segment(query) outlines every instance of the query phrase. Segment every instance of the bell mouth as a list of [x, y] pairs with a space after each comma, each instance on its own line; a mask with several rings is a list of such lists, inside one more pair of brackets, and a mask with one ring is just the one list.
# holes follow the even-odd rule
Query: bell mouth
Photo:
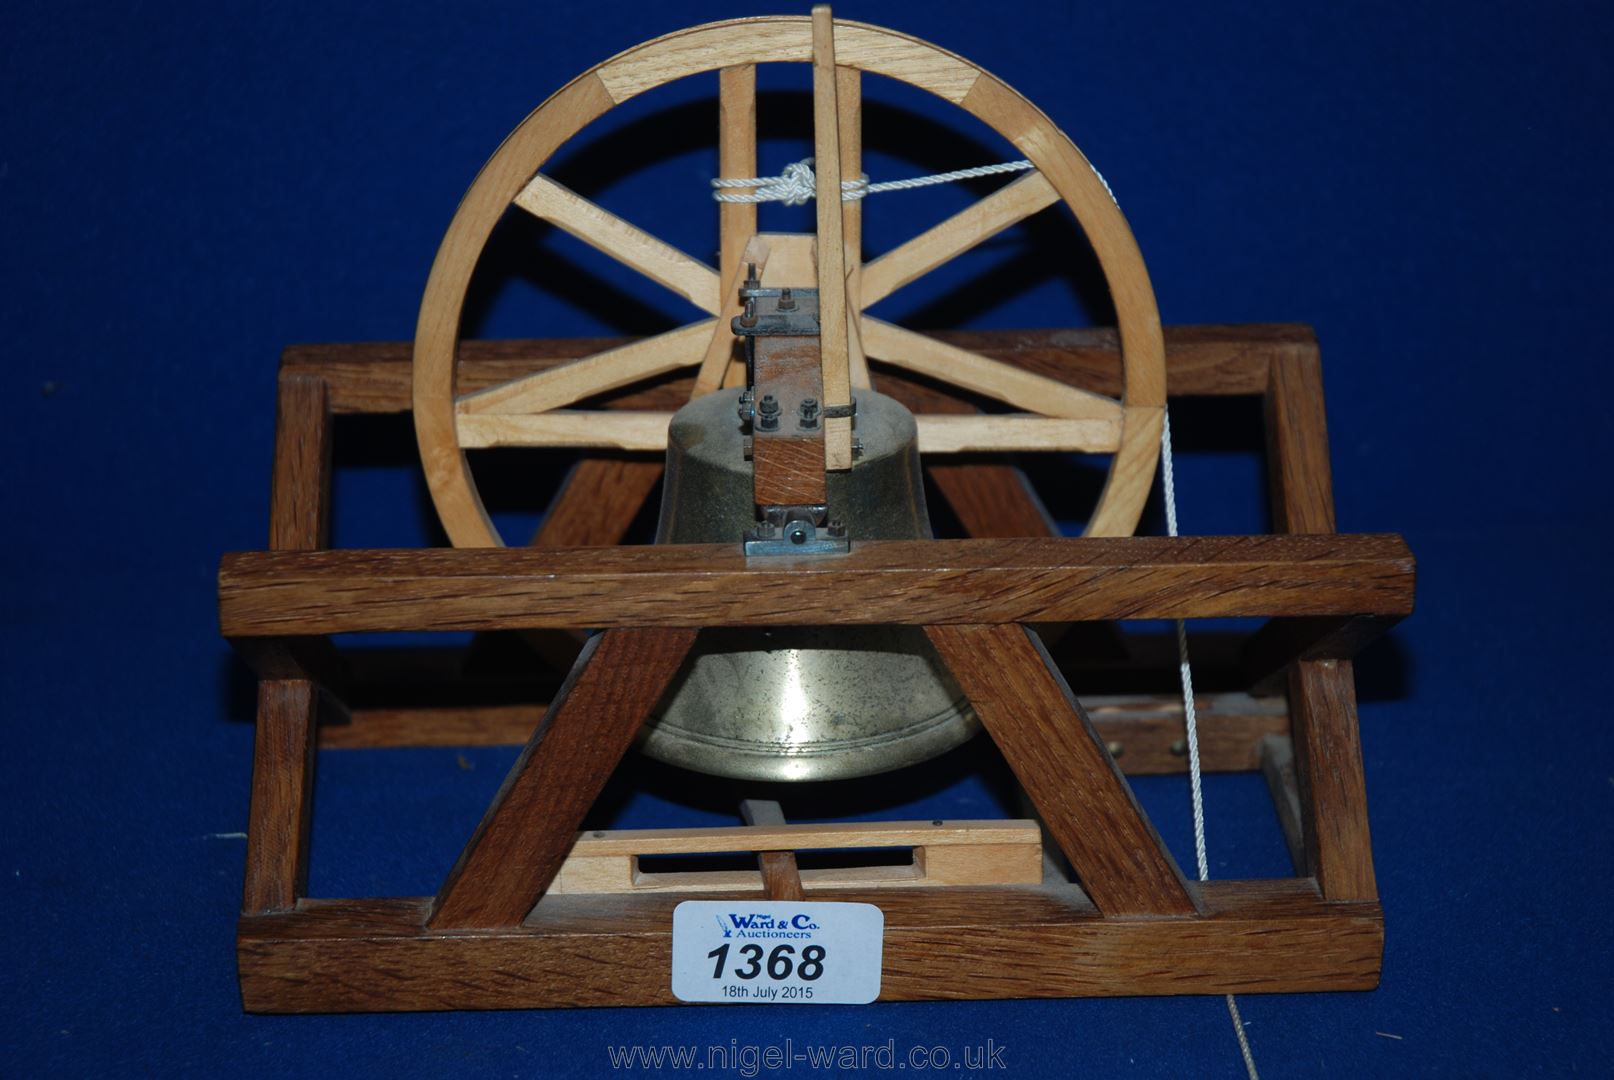
[[757, 781], [808, 781], [850, 779], [891, 771], [935, 757], [967, 741], [980, 728], [975, 715], [921, 630], [907, 627], [785, 627], [766, 630], [705, 630], [657, 715], [641, 730], [640, 747], [651, 758], [714, 776]]
[[656, 760], [713, 776], [763, 782], [786, 781], [820, 781], [854, 779], [900, 769], [941, 755], [971, 739], [980, 726], [966, 702], [961, 701], [947, 711], [903, 726], [862, 737], [837, 740], [823, 739], [808, 743], [766, 743], [687, 729], [662, 721], [646, 728], [640, 743], [641, 752]]

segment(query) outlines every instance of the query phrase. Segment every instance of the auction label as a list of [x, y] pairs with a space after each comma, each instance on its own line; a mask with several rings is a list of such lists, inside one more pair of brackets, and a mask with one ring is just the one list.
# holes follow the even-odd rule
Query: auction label
[[688, 1002], [817, 1003], [869, 1003], [880, 994], [884, 917], [878, 906], [860, 903], [771, 901], [684, 901], [674, 910], [671, 987], [676, 998]]

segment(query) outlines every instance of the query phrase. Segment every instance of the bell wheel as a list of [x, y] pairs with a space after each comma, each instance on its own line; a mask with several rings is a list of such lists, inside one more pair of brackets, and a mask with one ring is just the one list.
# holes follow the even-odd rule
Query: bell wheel
[[[809, 17], [770, 17], [707, 24], [646, 42], [597, 65], [554, 93], [513, 131], [476, 176], [447, 230], [431, 270], [419, 314], [413, 362], [413, 410], [420, 453], [437, 513], [454, 546], [481, 547], [502, 545], [476, 486], [466, 451], [495, 447], [564, 447], [653, 452], [666, 446], [669, 413], [579, 409], [581, 401], [636, 382], [692, 368], [695, 397], [735, 385], [733, 329], [747, 266], [758, 265], [763, 285], [812, 287], [830, 265], [844, 278], [845, 368], [852, 388], [871, 386], [870, 360], [995, 400], [1011, 412], [918, 417], [920, 454], [1056, 451], [1111, 455], [1103, 490], [1086, 526], [1086, 535], [1129, 535], [1140, 518], [1157, 462], [1165, 398], [1163, 338], [1152, 287], [1134, 238], [1107, 186], [1068, 137], [1043, 113], [996, 77], [952, 53], [901, 32], [824, 16], [817, 30]], [[841, 202], [839, 220], [827, 216], [820, 199], [816, 234], [759, 233], [755, 203], [722, 203], [717, 266], [693, 257], [555, 181], [542, 171], [555, 152], [608, 110], [675, 80], [717, 72], [721, 115], [717, 149], [723, 177], [757, 176], [756, 67], [773, 63], [823, 63], [831, 56], [833, 78], [815, 80], [815, 121], [823, 147], [826, 125], [833, 125], [840, 174], [857, 176], [860, 157], [860, 78], [872, 73], [926, 90], [976, 117], [1018, 149], [1034, 168], [949, 218], [865, 263], [861, 254], [862, 203]], [[866, 309], [1002, 231], [1057, 204], [1065, 205], [1085, 233], [1107, 281], [1115, 308], [1122, 365], [1122, 393], [1112, 399], [869, 316]], [[499, 221], [512, 206], [565, 231], [689, 302], [697, 317], [678, 328], [489, 387], [461, 390], [458, 357], [466, 294], [479, 258]]]

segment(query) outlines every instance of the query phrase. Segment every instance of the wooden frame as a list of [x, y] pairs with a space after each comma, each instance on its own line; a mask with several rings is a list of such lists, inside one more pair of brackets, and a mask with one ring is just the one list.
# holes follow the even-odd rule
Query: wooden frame
[[[410, 405], [408, 344], [294, 346], [282, 361], [269, 552], [226, 556], [220, 575], [222, 628], [261, 678], [239, 960], [244, 1006], [266, 1012], [669, 1004], [670, 909], [685, 896], [763, 895], [870, 901], [886, 912], [882, 1000], [1369, 989], [1377, 983], [1384, 932], [1372, 868], [1350, 659], [1363, 644], [1411, 611], [1415, 568], [1399, 537], [1334, 535], [1318, 353], [1305, 327], [1174, 328], [1165, 335], [1172, 394], [1264, 398], [1275, 536], [1055, 540], [1042, 507], [1013, 465], [952, 459], [926, 467], [973, 540], [856, 545], [851, 557], [782, 566], [714, 548], [325, 552], [332, 423], [340, 414], [402, 412]], [[1000, 884], [982, 886], [979, 866], [921, 882], [798, 874], [784, 844], [827, 845], [833, 829], [762, 822], [712, 837], [677, 835], [668, 850], [758, 850], [761, 871], [735, 879], [634, 884], [620, 861], [651, 842], [622, 834], [577, 841], [577, 823], [702, 625], [766, 623], [772, 617], [755, 590], [823, 587], [857, 580], [870, 605], [825, 612], [827, 620], [924, 624], [1078, 876], [1024, 880], [1027, 835], [1010, 823], [947, 823], [958, 843], [987, 843]], [[1199, 701], [1206, 770], [1265, 770], [1298, 867], [1292, 880], [1186, 881], [1132, 799], [1122, 775], [1182, 770], [1180, 710], [1168, 689], [1077, 697], [1025, 623], [1266, 614], [1261, 631], [1205, 650], [1208, 665], [1235, 672]], [[317, 747], [443, 744], [525, 742], [529, 747], [436, 898], [324, 900], [304, 897], [308, 799]], [[604, 626], [546, 710], [539, 701], [367, 706], [365, 672], [343, 664], [323, 635], [354, 630], [555, 628], [576, 624]], [[1112, 331], [943, 334], [943, 338], [1033, 374], [1056, 370], [1093, 392], [1113, 392], [1121, 373]], [[616, 543], [649, 491], [654, 464], [585, 458], [571, 485], [625, 475], [621, 499], [572, 499], [564, 489], [543, 535]], [[599, 350], [601, 342], [469, 342], [462, 375], [471, 385], [493, 385]], [[925, 416], [975, 409], [965, 393], [882, 372], [881, 387]], [[603, 400], [603, 408], [655, 408], [687, 398], [692, 373], [635, 386]], [[668, 580], [695, 573], [712, 603], [668, 602]], [[889, 835], [923, 847], [926, 825], [894, 823]], [[1114, 655], [1103, 662], [1143, 677], [1147, 661]], [[596, 679], [608, 662], [634, 679]], [[1077, 813], [1108, 827], [1076, 829]]]

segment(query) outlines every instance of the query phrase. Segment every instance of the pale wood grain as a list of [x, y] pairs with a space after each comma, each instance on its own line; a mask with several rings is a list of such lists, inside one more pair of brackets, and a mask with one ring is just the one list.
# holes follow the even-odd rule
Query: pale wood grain
[[412, 395], [414, 422], [424, 470], [439, 517], [453, 544], [470, 547], [498, 546], [500, 542], [478, 494], [458, 438], [455, 417], [458, 336], [467, 286], [489, 236], [518, 192], [526, 186], [541, 165], [557, 147], [613, 105], [612, 98], [596, 76], [590, 74], [573, 81], [547, 101], [507, 138], [496, 155], [485, 165], [461, 203], [435, 258], [423, 298], [415, 335]]
[[1114, 400], [1002, 363], [865, 315], [862, 321], [864, 346], [870, 356], [907, 370], [911, 370], [1045, 416], [1112, 421], [1122, 420], [1122, 406]]
[[706, 319], [496, 386], [462, 395], [455, 406], [460, 416], [484, 414], [499, 415], [540, 413], [569, 405], [586, 398], [701, 362], [705, 346], [713, 339], [719, 320]]
[[[461, 442], [465, 448], [520, 447], [587, 447], [631, 451], [658, 451], [666, 449], [670, 413], [556, 410], [548, 413], [521, 415], [494, 413], [460, 415]], [[916, 417], [920, 454], [944, 454], [978, 452], [1074, 452], [1113, 453], [1120, 447], [1122, 426], [1119, 419], [1067, 419], [1019, 414], [934, 415], [924, 413]]]
[[[750, 262], [760, 267], [766, 262], [767, 250], [757, 239], [758, 207], [753, 203], [721, 202], [719, 206], [721, 309], [690, 397], [702, 396], [719, 388], [735, 358], [736, 342], [731, 320], [741, 313], [743, 305], [738, 293]], [[750, 178], [758, 174], [756, 110], [756, 70], [754, 64], [744, 64], [719, 71], [719, 121], [718, 144], [720, 178]]]
[[718, 892], [763, 890], [766, 871], [644, 872], [637, 864], [637, 856], [663, 854], [693, 855], [738, 852], [785, 855], [802, 850], [913, 848], [912, 865], [808, 869], [798, 872], [800, 888], [816, 890], [855, 887], [877, 888], [1036, 884], [1042, 880], [1041, 832], [1035, 821], [950, 821], [805, 825], [763, 824], [735, 827], [592, 832], [580, 835], [550, 889], [551, 894], [661, 891]]
[[[823, 13], [812, 21], [788, 18], [745, 20], [690, 29], [629, 50], [575, 81], [529, 116], [489, 162], [463, 202], [433, 266], [417, 334], [416, 426], [429, 486], [450, 538], [463, 547], [499, 544], [470, 475], [455, 421], [455, 341], [466, 284], [500, 211], [532, 183], [527, 200], [552, 209], [563, 204], [579, 233], [683, 292], [714, 314], [722, 309], [719, 273], [650, 243], [616, 219], [590, 211], [537, 176], [552, 150], [605, 110], [650, 87], [688, 75], [778, 60], [815, 61], [824, 74], [814, 102], [827, 116], [815, 119], [816, 140], [833, 140], [834, 153], [820, 155], [821, 172], [841, 169], [839, 110], [824, 109], [838, 94], [837, 66], [895, 77], [955, 102], [1015, 143], [1072, 209], [1100, 258], [1117, 308], [1128, 406], [1146, 408], [1162, 406], [1164, 390], [1161, 335], [1153, 293], [1129, 229], [1093, 168], [1048, 119], [1000, 82], [952, 54], [902, 34], [858, 24], [836, 23]], [[1124, 432], [1112, 468], [1124, 473], [1124, 482], [1107, 484], [1094, 519], [1113, 532], [1133, 529], [1146, 496], [1158, 447]], [[853, 379], [851, 319], [836, 319], [834, 309], [845, 279], [845, 247], [837, 243], [823, 270], [843, 262], [829, 300], [831, 365], [826, 404], [838, 404], [840, 350], [845, 350], [848, 390]], [[832, 467], [850, 466], [850, 422], [835, 417], [826, 421], [826, 464]], [[839, 199], [819, 199], [819, 215], [834, 215], [844, 233]], [[867, 324], [857, 342], [872, 352]], [[481, 446], [499, 440], [484, 431]]]
[[861, 299], [863, 306], [871, 306], [906, 285], [1031, 215], [1059, 201], [1059, 194], [1038, 171], [1017, 179], [938, 225], [911, 239], [869, 263], [863, 270]]
[[514, 197], [514, 204], [543, 220], [551, 223], [626, 266], [677, 293], [707, 313], [715, 315], [720, 309], [718, 274], [710, 267], [539, 173]]
[[[819, 4], [812, 8], [812, 45], [815, 166], [819, 309], [819, 345], [822, 369], [823, 404], [826, 409], [846, 408], [851, 402], [851, 385], [846, 281], [845, 230], [842, 194], [841, 113], [838, 105], [834, 23], [829, 5]], [[841, 472], [853, 468], [851, 417], [826, 417], [822, 424], [825, 469]]]

